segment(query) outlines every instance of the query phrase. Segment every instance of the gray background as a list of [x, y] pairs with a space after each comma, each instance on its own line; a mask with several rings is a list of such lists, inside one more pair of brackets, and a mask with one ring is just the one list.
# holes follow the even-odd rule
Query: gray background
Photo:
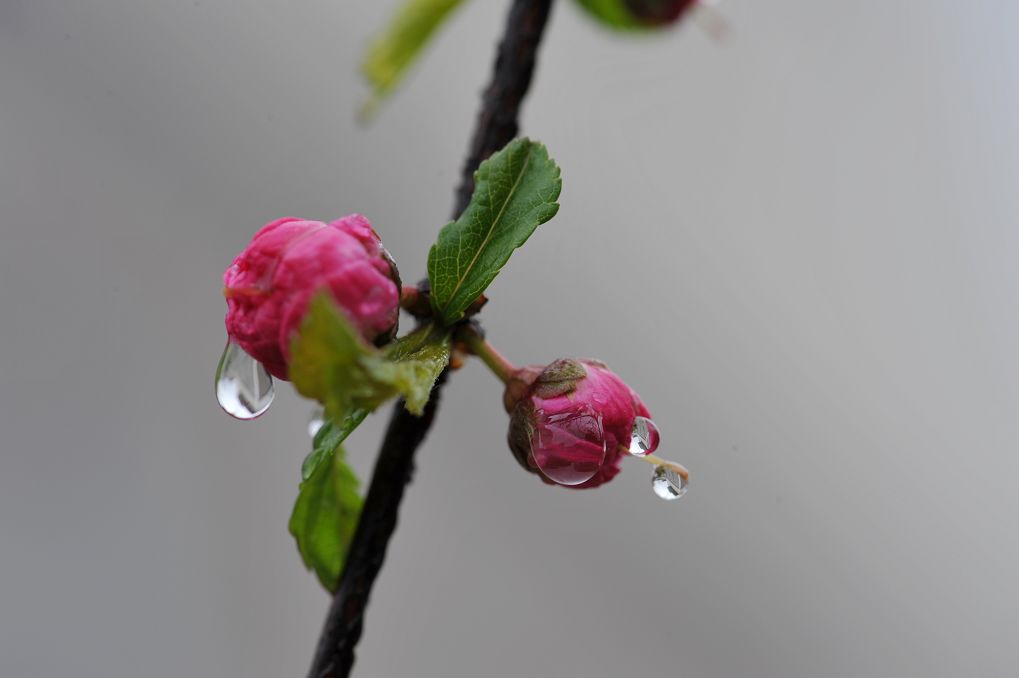
[[[426, 448], [373, 602], [358, 660], [359, 676], [1014, 676], [1019, 618], [1017, 499], [1019, 424], [1019, 232], [1018, 3], [903, 0], [875, 3], [728, 0], [720, 9], [735, 30], [720, 44], [692, 24], [649, 40], [621, 39], [596, 28], [567, 1], [556, 8], [524, 121], [526, 131], [547, 143], [565, 171], [561, 212], [512, 261], [493, 287], [485, 324], [504, 351], [520, 363], [591, 354], [611, 363], [643, 396], [664, 430], [664, 452], [693, 469], [691, 492], [676, 504], [657, 501], [648, 490], [650, 468], [636, 462], [600, 491], [577, 493], [547, 487], [519, 470], [503, 443], [506, 424], [495, 380], [475, 363], [456, 375]], [[426, 249], [445, 218], [506, 3], [477, 0], [462, 10], [372, 127], [359, 128], [354, 112], [366, 93], [354, 69], [361, 49], [397, 3], [336, 1], [0, 0], [0, 676], [298, 676], [306, 669], [328, 599], [297, 557], [285, 527], [305, 451], [308, 407], [286, 385], [268, 416], [246, 425], [223, 416], [212, 399], [212, 372], [224, 340], [219, 274], [259, 225], [284, 214], [327, 219], [357, 210], [369, 214], [410, 280], [423, 274]], [[376, 415], [350, 441], [357, 470], [368, 474], [384, 417]]]

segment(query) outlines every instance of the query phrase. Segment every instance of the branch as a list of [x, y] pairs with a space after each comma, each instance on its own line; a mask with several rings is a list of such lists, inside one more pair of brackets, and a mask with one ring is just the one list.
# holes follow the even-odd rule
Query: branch
[[[396, 528], [400, 502], [413, 473], [415, 452], [426, 436], [436, 413], [448, 370], [440, 376], [422, 417], [409, 415], [401, 401], [396, 404], [385, 435], [362, 510], [361, 517], [349, 549], [346, 562], [317, 647], [309, 678], [346, 678], [352, 670], [355, 646], [360, 638], [371, 589], [384, 561], [389, 540]], [[457, 195], [453, 218], [458, 217], [468, 204], [474, 187], [473, 174], [482, 161], [517, 136], [520, 107], [530, 85], [536, 61], [536, 54], [551, 8], [552, 0], [513, 0], [495, 64], [491, 82], [485, 92]]]
[[552, 0], [514, 0], [508, 18], [503, 38], [498, 51], [491, 82], [482, 97], [482, 106], [476, 121], [474, 134], [462, 172], [462, 177], [453, 212], [454, 220], [467, 207], [474, 189], [474, 173], [482, 162], [518, 135], [520, 106], [529, 89], [536, 62], [537, 52], [550, 11]]

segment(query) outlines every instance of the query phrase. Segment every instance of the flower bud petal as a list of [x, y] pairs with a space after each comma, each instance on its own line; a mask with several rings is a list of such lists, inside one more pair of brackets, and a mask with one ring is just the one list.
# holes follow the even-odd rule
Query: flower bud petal
[[365, 216], [354, 214], [329, 223], [302, 220], [290, 217], [271, 222], [260, 230], [224, 273], [224, 293], [227, 299], [226, 329], [230, 338], [278, 378], [286, 379], [290, 344], [299, 327], [312, 297], [323, 289], [345, 310], [349, 319], [368, 342], [385, 341], [394, 336], [399, 316], [399, 277], [394, 263]]
[[650, 417], [649, 412], [635, 392], [600, 361], [568, 359], [556, 361], [537, 374], [534, 367], [523, 368], [508, 384], [504, 398], [508, 409], [512, 408], [508, 441], [515, 458], [526, 469], [533, 472], [543, 471], [540, 477], [547, 482], [578, 488], [596, 487], [612, 479], [619, 471], [620, 463], [630, 442], [634, 421], [637, 416]]

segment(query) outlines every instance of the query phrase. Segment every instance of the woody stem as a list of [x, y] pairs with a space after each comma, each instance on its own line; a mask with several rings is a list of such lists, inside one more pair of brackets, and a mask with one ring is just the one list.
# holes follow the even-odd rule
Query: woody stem
[[490, 370], [496, 376], [506, 385], [518, 369], [509, 361], [471, 325], [465, 325], [458, 333], [457, 338], [464, 342], [471, 353], [480, 359]]

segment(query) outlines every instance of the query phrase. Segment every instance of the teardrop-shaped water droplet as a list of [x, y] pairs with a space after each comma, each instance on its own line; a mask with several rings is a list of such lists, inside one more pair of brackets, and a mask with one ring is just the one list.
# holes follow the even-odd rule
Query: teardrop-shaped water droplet
[[264, 366], [248, 354], [239, 345], [228, 341], [216, 371], [216, 393], [219, 404], [226, 413], [238, 419], [247, 420], [253, 419], [264, 413], [272, 403], [275, 393], [272, 377]]
[[551, 414], [539, 409], [535, 414], [535, 430], [531, 440], [532, 457], [537, 467], [549, 480], [562, 485], [579, 485], [592, 478], [600, 469], [606, 457], [606, 442], [601, 416], [586, 405], [573, 410]]
[[660, 465], [655, 468], [652, 480], [652, 484], [653, 490], [657, 496], [665, 500], [674, 500], [683, 496], [687, 490], [687, 480], [681, 476], [674, 470], [664, 465]]
[[321, 408], [317, 408], [313, 410], [308, 422], [308, 433], [310, 437], [314, 439], [317, 434], [324, 424], [325, 420], [324, 410]]
[[645, 456], [654, 452], [658, 447], [660, 440], [660, 433], [655, 423], [650, 419], [640, 416], [635, 417], [633, 427], [631, 433], [631, 440], [628, 450], [631, 455], [641, 457]]

